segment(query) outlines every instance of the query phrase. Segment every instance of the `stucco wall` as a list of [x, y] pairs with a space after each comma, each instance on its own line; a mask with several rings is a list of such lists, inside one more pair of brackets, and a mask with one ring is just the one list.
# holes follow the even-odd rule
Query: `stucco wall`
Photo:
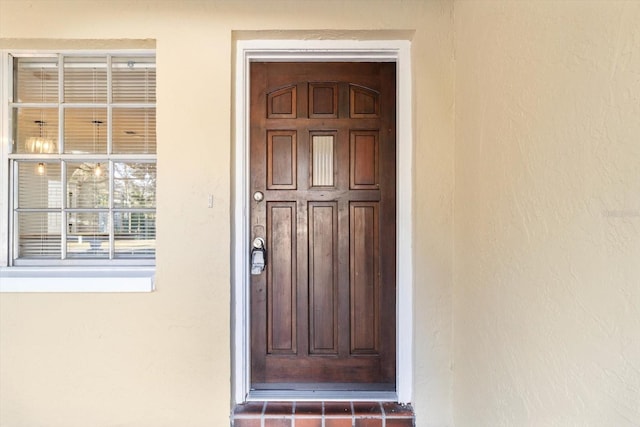
[[454, 355], [454, 410], [456, 426], [640, 426], [640, 3], [617, 1], [456, 1], [455, 6], [456, 100]]
[[[158, 221], [157, 291], [150, 294], [4, 294], [0, 296], [0, 425], [12, 427], [136, 426], [228, 426], [230, 398], [230, 264], [233, 31], [274, 30], [313, 30], [303, 33], [310, 37], [351, 37], [340, 30], [407, 30], [412, 33], [416, 171], [415, 218], [416, 245], [414, 402], [420, 426], [451, 426], [451, 350], [453, 226], [453, 47], [452, 2], [427, 1], [20, 1], [0, 0], [0, 47], [55, 47], [57, 39], [154, 39], [157, 47]], [[214, 195], [214, 208], [207, 208], [208, 194]]]

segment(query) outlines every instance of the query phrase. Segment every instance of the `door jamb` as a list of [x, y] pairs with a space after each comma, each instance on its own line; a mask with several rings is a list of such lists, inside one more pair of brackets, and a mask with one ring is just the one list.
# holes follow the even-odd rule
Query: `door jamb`
[[[233, 152], [234, 157], [232, 233], [232, 305], [231, 320], [232, 396], [234, 403], [242, 403], [249, 400], [250, 379], [249, 282], [249, 246], [250, 242], [249, 221], [249, 66], [253, 61], [269, 61], [326, 62], [333, 61], [356, 62], [397, 62], [396, 84], [397, 126], [396, 152], [397, 156], [396, 241], [396, 281], [397, 285], [396, 322], [396, 391], [394, 400], [403, 403], [411, 402], [412, 396], [413, 361], [413, 308], [412, 304], [413, 282], [413, 217], [413, 133], [410, 41], [406, 40], [238, 40], [235, 47], [235, 134]], [[352, 400], [358, 396], [334, 393], [323, 396], [323, 400]], [[273, 396], [279, 400], [287, 400], [286, 396]], [[301, 399], [295, 400], [319, 400], [313, 398]]]

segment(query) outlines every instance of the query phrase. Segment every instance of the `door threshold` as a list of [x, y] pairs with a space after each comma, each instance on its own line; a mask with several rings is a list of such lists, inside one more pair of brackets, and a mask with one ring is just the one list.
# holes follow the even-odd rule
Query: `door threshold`
[[354, 402], [365, 401], [396, 402], [398, 398], [396, 391], [370, 391], [366, 390], [356, 391], [334, 390], [251, 390], [246, 397], [246, 402], [259, 401], [331, 401], [335, 402], [344, 401], [350, 401]]

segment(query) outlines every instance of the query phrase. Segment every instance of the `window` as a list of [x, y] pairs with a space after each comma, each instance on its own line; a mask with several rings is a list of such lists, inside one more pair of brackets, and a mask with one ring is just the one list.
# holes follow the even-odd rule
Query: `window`
[[154, 52], [135, 52], [109, 53], [10, 53], [4, 56], [7, 70], [3, 98], [3, 137], [7, 141], [3, 163], [6, 186], [3, 190], [6, 206], [3, 210], [5, 233], [2, 266], [71, 266], [80, 267], [103, 266], [153, 266], [155, 261], [156, 221], [156, 70]]

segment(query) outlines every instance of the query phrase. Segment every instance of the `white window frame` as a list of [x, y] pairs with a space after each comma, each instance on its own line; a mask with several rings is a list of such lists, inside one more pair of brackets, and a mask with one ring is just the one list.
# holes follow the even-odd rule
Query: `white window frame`
[[155, 267], [155, 258], [127, 265], [92, 265], [36, 266], [12, 266], [9, 262], [9, 231], [10, 206], [9, 171], [9, 154], [11, 150], [11, 137], [9, 133], [9, 117], [11, 113], [8, 103], [11, 88], [7, 77], [12, 75], [10, 56], [66, 54], [71, 55], [142, 55], [155, 54], [155, 49], [111, 49], [99, 50], [67, 49], [53, 50], [1, 49], [0, 54], [0, 92], [0, 293], [7, 292], [148, 292], [154, 291]]
[[[235, 404], [253, 400], [295, 400], [299, 401], [336, 400], [386, 400], [407, 403], [412, 401], [413, 385], [413, 308], [412, 304], [413, 282], [413, 215], [413, 156], [411, 62], [411, 42], [406, 40], [240, 40], [236, 42], [235, 87], [235, 143], [233, 227], [232, 304], [232, 396]], [[395, 62], [397, 66], [397, 211], [396, 236], [397, 287], [396, 310], [396, 392], [272, 392], [256, 393], [250, 391], [250, 365], [249, 272], [249, 192], [249, 64], [255, 61], [314, 61], [319, 62], [342, 61]]]

